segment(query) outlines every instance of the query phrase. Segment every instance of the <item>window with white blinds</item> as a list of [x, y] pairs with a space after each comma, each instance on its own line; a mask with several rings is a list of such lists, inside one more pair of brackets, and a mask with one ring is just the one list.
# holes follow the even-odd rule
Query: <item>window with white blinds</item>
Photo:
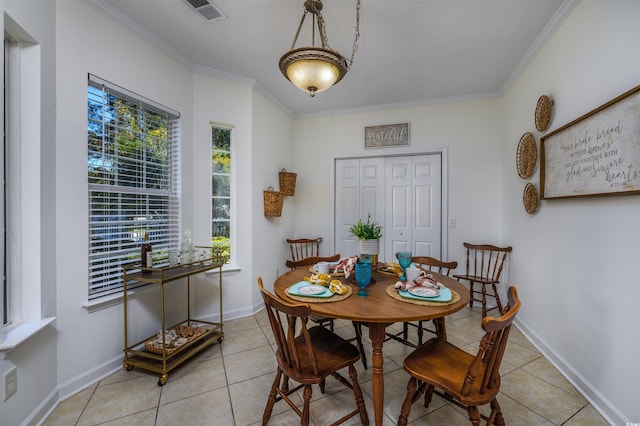
[[181, 212], [180, 191], [180, 174], [179, 113], [93, 75], [89, 74], [88, 93], [88, 155], [87, 159], [89, 200], [89, 300], [122, 291], [122, 264], [140, 264], [140, 247], [147, 232], [153, 248], [154, 265], [167, 264], [167, 252], [179, 248]]

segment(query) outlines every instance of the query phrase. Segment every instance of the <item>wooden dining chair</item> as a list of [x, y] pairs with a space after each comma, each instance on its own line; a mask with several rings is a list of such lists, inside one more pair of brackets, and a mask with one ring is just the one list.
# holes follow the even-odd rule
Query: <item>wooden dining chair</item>
[[[314, 256], [305, 258], [298, 261], [287, 260], [284, 264], [292, 270], [300, 268], [309, 268], [310, 266], [322, 261], [332, 262], [340, 260], [340, 254], [333, 254], [335, 255], [325, 257], [319, 256]], [[367, 369], [367, 362], [363, 344], [362, 341], [362, 333], [361, 328], [355, 322], [353, 325], [355, 336], [347, 341], [355, 341], [362, 357], [362, 362], [365, 369]], [[310, 319], [314, 322], [323, 326], [328, 326], [333, 333], [335, 330], [334, 318], [324, 316], [311, 312]]]
[[[498, 308], [499, 313], [503, 311], [502, 305], [497, 290], [496, 286], [500, 281], [500, 277], [508, 254], [512, 251], [512, 247], [498, 247], [493, 245], [483, 244], [478, 245], [464, 242], [464, 246], [466, 249], [466, 269], [464, 274], [456, 274], [453, 276], [459, 280], [465, 280], [469, 282], [470, 299], [469, 305], [472, 309], [474, 301], [481, 303], [482, 309], [482, 316], [485, 317], [488, 311]], [[487, 297], [491, 297], [495, 299], [496, 303], [495, 307], [487, 309]], [[474, 284], [480, 284], [480, 291], [474, 288]], [[487, 286], [491, 287], [492, 293], [487, 293]], [[476, 298], [479, 293], [482, 298]]]
[[329, 256], [312, 256], [303, 258], [296, 261], [290, 260], [285, 261], [285, 265], [292, 270], [300, 268], [307, 268], [319, 262], [332, 262], [340, 260], [340, 254], [336, 254]]
[[[422, 345], [424, 332], [425, 330], [435, 334], [437, 334], [436, 330], [423, 327], [427, 321], [418, 321], [417, 323], [411, 322], [404, 322], [402, 331], [396, 333], [390, 332], [386, 333], [387, 338], [384, 340], [394, 339], [408, 346], [415, 348]], [[454, 271], [458, 264], [457, 261], [448, 262], [428, 256], [412, 256], [412, 262], [418, 267], [426, 271], [431, 271], [439, 273], [448, 277], [453, 269]], [[408, 335], [409, 327], [415, 327], [417, 330], [418, 341], [417, 345], [408, 339]]]
[[[313, 265], [319, 262], [324, 261], [329, 262], [338, 261], [340, 258], [340, 254], [334, 254], [334, 255], [325, 257], [317, 256], [313, 256], [304, 258], [297, 261], [289, 260], [285, 261], [285, 265], [292, 270], [302, 268], [308, 268]], [[312, 313], [311, 319], [315, 322], [321, 325], [326, 326], [328, 325], [331, 331], [334, 332], [334, 319]]]
[[[344, 385], [352, 389], [357, 407], [333, 424], [338, 425], [359, 414], [362, 424], [368, 424], [368, 418], [361, 389], [357, 377], [357, 372], [354, 364], [360, 359], [360, 352], [351, 344], [322, 326], [307, 328], [310, 311], [310, 306], [303, 304], [290, 304], [278, 298], [263, 287], [262, 279], [258, 276], [258, 284], [277, 346], [276, 358], [278, 366], [276, 376], [273, 382], [263, 416], [262, 424], [267, 425], [276, 402], [283, 400], [301, 417], [301, 425], [308, 425], [310, 420], [310, 402], [312, 395], [312, 385], [324, 383], [326, 377], [333, 376]], [[288, 396], [304, 387], [302, 412]], [[337, 372], [347, 366], [351, 383]], [[300, 384], [289, 390], [289, 379]]]
[[319, 256], [319, 245], [322, 241], [321, 237], [316, 238], [306, 238], [290, 239], [286, 239], [286, 241], [289, 245], [291, 253], [291, 261], [298, 261], [310, 257], [315, 256]]
[[[505, 425], [501, 409], [496, 397], [500, 389], [500, 378], [499, 369], [505, 350], [512, 323], [521, 305], [516, 289], [513, 285], [508, 292], [508, 303], [503, 315], [497, 318], [485, 317], [482, 321], [482, 327], [485, 332], [475, 356], [439, 338], [432, 338], [409, 355], [404, 362], [404, 368], [411, 376], [407, 388], [407, 393], [403, 403], [397, 425], [406, 425], [412, 405], [425, 392], [424, 406], [428, 407], [434, 393], [467, 410], [471, 423], [476, 426], [480, 425], [481, 418], [487, 420], [487, 425]], [[491, 412], [488, 418], [480, 414], [478, 407], [488, 403], [491, 407]]]

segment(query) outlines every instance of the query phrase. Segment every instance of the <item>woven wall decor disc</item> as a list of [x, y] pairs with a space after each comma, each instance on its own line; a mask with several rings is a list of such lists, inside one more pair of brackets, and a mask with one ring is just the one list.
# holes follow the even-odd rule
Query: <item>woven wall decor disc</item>
[[536, 212], [538, 205], [538, 193], [536, 187], [531, 183], [526, 183], [523, 194], [523, 202], [525, 210], [528, 214], [533, 214]]
[[550, 122], [552, 112], [553, 102], [548, 96], [542, 95], [538, 100], [535, 111], [535, 125], [537, 130], [542, 132], [542, 131], [546, 130]]
[[518, 144], [516, 156], [516, 163], [518, 174], [521, 178], [526, 179], [532, 175], [536, 165], [537, 159], [537, 146], [535, 138], [533, 134], [529, 132], [522, 135]]

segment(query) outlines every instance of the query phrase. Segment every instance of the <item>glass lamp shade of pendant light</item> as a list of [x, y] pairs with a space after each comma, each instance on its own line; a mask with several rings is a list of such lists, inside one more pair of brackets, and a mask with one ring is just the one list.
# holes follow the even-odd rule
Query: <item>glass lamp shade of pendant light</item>
[[289, 81], [302, 90], [309, 92], [312, 97], [317, 93], [325, 91], [341, 80], [347, 72], [347, 64], [345, 59], [336, 52], [328, 49], [316, 47], [308, 47], [293, 50], [286, 53], [280, 60], [280, 69]]
[[[313, 97], [316, 93], [323, 92], [337, 83], [344, 77], [349, 69], [356, 51], [359, 34], [359, 18], [360, 0], [357, 1], [356, 37], [353, 48], [351, 60], [347, 61], [342, 55], [328, 47], [324, 21], [321, 12], [323, 6], [321, 0], [305, 0], [305, 9], [290, 50], [280, 58], [279, 67], [284, 76], [297, 87], [307, 92]], [[313, 17], [312, 27], [312, 47], [294, 48], [301, 30], [307, 13], [311, 13]], [[313, 40], [315, 40], [315, 28], [316, 24], [322, 46], [313, 46]]]

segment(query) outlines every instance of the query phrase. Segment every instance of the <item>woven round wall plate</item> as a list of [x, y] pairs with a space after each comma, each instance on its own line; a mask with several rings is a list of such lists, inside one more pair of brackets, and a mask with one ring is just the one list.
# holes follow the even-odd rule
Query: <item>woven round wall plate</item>
[[532, 175], [536, 165], [537, 159], [537, 146], [535, 138], [533, 134], [529, 132], [522, 135], [518, 144], [516, 155], [516, 163], [518, 174], [521, 178], [526, 179]]
[[526, 183], [523, 193], [523, 202], [525, 210], [528, 214], [533, 214], [536, 212], [538, 205], [538, 193], [536, 187], [531, 183]]
[[547, 95], [543, 95], [538, 99], [535, 111], [535, 125], [537, 130], [542, 132], [542, 131], [546, 130], [550, 122], [553, 104], [553, 102]]

